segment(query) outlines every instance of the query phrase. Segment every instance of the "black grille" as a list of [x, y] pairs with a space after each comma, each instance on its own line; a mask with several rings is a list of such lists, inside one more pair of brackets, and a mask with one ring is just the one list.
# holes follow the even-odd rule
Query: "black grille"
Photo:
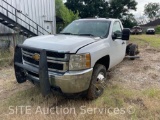
[[33, 50], [23, 48], [23, 51], [34, 54], [37, 53], [41, 54], [40, 53], [40, 52]]
[[[24, 51], [23, 58], [24, 61], [29, 63], [25, 63], [28, 64], [32, 65], [32, 64], [37, 66], [38, 68], [39, 64], [39, 61], [34, 60], [32, 57], [35, 53], [39, 54], [41, 53], [35, 50], [32, 50], [24, 48], [22, 50]], [[51, 69], [63, 71], [64, 69], [64, 64], [63, 63], [59, 63], [59, 62], [53, 60], [53, 62], [47, 62], [48, 64], [48, 68]], [[54, 59], [55, 58], [61, 58], [61, 59], [65, 58], [65, 53], [60, 53], [48, 51], [46, 53], [48, 58], [49, 57], [50, 57]], [[50, 61], [52, 61], [51, 59]]]
[[[48, 68], [52, 69], [63, 70], [63, 64], [54, 63], [48, 62]], [[39, 61], [34, 60], [34, 59], [24, 56], [23, 57], [23, 58], [25, 61], [33, 64], [39, 66]]]
[[39, 78], [39, 75], [35, 73], [28, 71], [28, 74], [35, 77]]
[[23, 59], [27, 62], [34, 64], [39, 66], [39, 61], [37, 61], [31, 58], [27, 57], [23, 55]]
[[63, 70], [63, 64], [54, 63], [48, 62], [48, 68], [60, 70]]
[[[61, 53], [49, 51], [46, 51], [47, 57], [61, 58], [65, 58], [65, 53]], [[36, 53], [40, 54], [40, 52], [33, 50], [25, 49], [23, 48], [24, 51], [34, 54]]]
[[62, 58], [65, 58], [65, 54], [64, 53], [60, 53], [47, 51], [47, 57]]

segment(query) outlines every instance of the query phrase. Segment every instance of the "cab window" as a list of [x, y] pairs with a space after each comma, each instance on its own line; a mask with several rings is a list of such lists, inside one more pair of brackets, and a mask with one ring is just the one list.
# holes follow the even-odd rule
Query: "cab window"
[[118, 21], [114, 23], [113, 28], [113, 33], [111, 34], [114, 34], [118, 37], [116, 38], [121, 38], [122, 33], [122, 29], [120, 23]]

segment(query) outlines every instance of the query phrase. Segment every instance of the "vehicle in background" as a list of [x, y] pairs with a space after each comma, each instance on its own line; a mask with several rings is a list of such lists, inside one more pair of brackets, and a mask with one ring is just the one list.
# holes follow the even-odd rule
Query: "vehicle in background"
[[153, 28], [148, 28], [146, 32], [146, 34], [155, 34], [155, 29]]
[[141, 27], [139, 26], [134, 26], [131, 30], [131, 34], [142, 34], [142, 32], [143, 32]]

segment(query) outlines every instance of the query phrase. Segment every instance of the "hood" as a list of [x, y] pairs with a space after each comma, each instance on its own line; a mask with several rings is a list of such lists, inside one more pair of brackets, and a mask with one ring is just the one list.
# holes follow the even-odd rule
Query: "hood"
[[41, 48], [49, 50], [52, 50], [60, 52], [66, 52], [75, 53], [79, 48], [91, 43], [95, 41], [95, 39], [93, 38], [80, 36], [68, 35], [44, 35], [46, 36], [41, 36], [30, 38], [26, 40], [25, 39], [24, 45], [36, 48]]

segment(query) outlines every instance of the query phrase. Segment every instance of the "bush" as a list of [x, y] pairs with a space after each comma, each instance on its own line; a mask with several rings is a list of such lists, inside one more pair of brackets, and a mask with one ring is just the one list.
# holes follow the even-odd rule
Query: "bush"
[[4, 50], [8, 50], [10, 46], [10, 40], [1, 40], [0, 38], [0, 49]]
[[1, 50], [0, 48], [0, 68], [6, 67], [12, 65], [13, 65], [13, 56], [12, 58], [13, 55], [11, 54], [13, 53], [8, 50]]
[[64, 24], [65, 26], [72, 22], [74, 20], [79, 18], [79, 12], [78, 11], [75, 13], [67, 8], [62, 1], [63, 0], [58, 0], [54, 1], [56, 2], [56, 15], [60, 18], [64, 20]]
[[157, 34], [160, 34], [160, 25], [158, 25], [155, 29]]

